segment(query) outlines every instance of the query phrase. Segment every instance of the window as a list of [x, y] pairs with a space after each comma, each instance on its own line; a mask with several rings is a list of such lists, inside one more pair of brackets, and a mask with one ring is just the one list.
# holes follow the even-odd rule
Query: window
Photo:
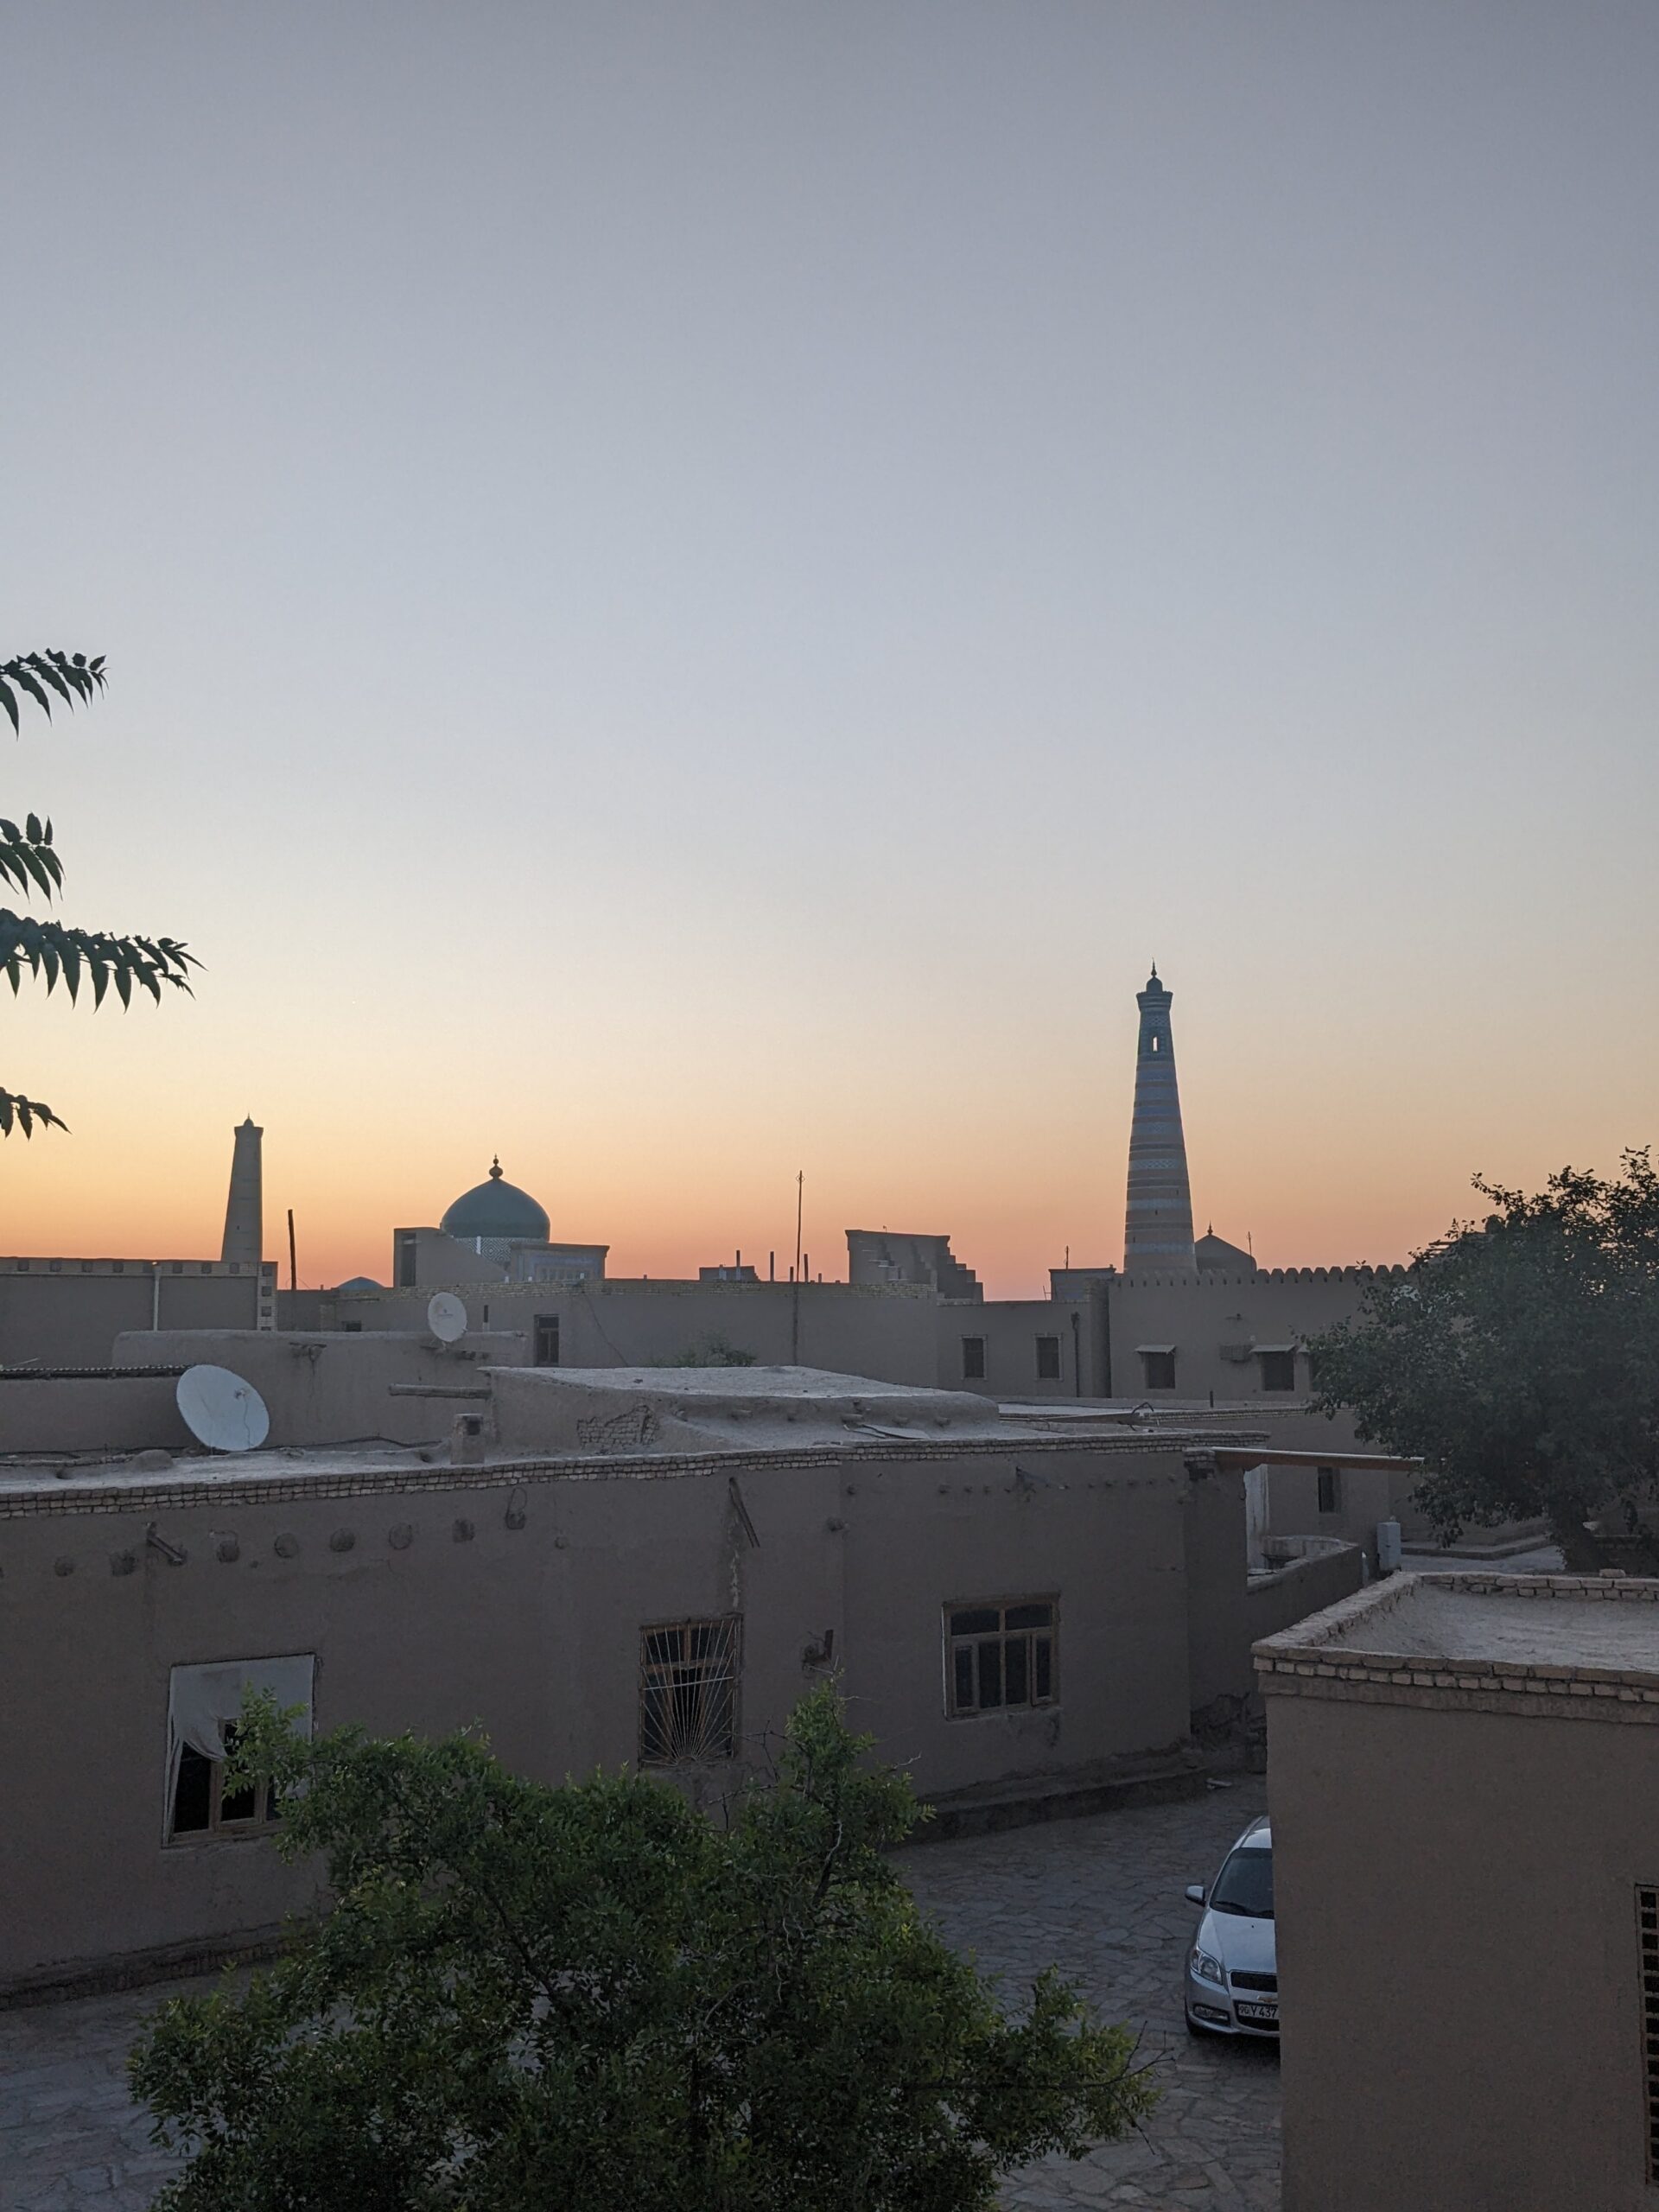
[[1039, 1335], [1036, 1339], [1037, 1377], [1040, 1380], [1058, 1380], [1061, 1376], [1061, 1354], [1059, 1337], [1055, 1335]]
[[1318, 1496], [1318, 1510], [1320, 1514], [1336, 1514], [1341, 1510], [1339, 1471], [1334, 1467], [1319, 1467], [1317, 1475]]
[[[181, 1745], [171, 1808], [170, 1833], [175, 1838], [188, 1834], [215, 1835], [244, 1834], [269, 1829], [281, 1822], [281, 1811], [274, 1784], [264, 1782], [232, 1791], [226, 1783], [226, 1759], [209, 1759], [188, 1744]], [[234, 1751], [237, 1731], [235, 1723], [227, 1723], [223, 1730], [226, 1758]]]
[[1640, 1968], [1643, 2005], [1643, 2053], [1647, 2102], [1648, 2180], [1659, 2182], [1659, 1887], [1638, 1885], [1637, 1891]]
[[270, 1787], [264, 1783], [231, 1789], [226, 1783], [226, 1765], [236, 1741], [237, 1722], [246, 1691], [267, 1693], [282, 1712], [299, 1708], [298, 1726], [308, 1734], [311, 1726], [313, 1657], [302, 1655], [270, 1659], [174, 1667], [169, 1685], [166, 1827], [168, 1839], [207, 1841], [266, 1832], [280, 1821], [281, 1811]]
[[536, 1315], [534, 1321], [533, 1363], [537, 1367], [555, 1366], [560, 1362], [560, 1317], [554, 1315]]
[[715, 1761], [731, 1758], [734, 1751], [740, 1622], [736, 1616], [650, 1626], [641, 1635], [639, 1762], [642, 1765], [668, 1764], [684, 1760]]
[[1049, 1599], [945, 1608], [946, 1675], [949, 1713], [956, 1717], [1010, 1708], [1024, 1708], [1052, 1704], [1058, 1695], [1055, 1653], [1055, 1600]]
[[1265, 1391], [1294, 1391], [1296, 1386], [1294, 1351], [1291, 1349], [1274, 1349], [1259, 1351], [1262, 1373], [1262, 1389]]
[[964, 1337], [962, 1340], [963, 1375], [964, 1380], [981, 1380], [986, 1377], [986, 1339], [982, 1337]]
[[1175, 1355], [1173, 1347], [1144, 1347], [1140, 1350], [1144, 1366], [1145, 1389], [1173, 1391], [1176, 1386]]
[[359, 1320], [346, 1320], [341, 1325], [344, 1333], [360, 1333], [363, 1330], [363, 1323]]
[[417, 1287], [417, 1234], [410, 1230], [395, 1231], [395, 1264], [396, 1287], [399, 1288]]

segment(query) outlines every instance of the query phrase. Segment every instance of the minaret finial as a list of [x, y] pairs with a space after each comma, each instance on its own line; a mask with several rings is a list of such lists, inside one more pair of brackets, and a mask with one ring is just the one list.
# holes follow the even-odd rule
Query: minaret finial
[[498, 1154], [493, 1157], [492, 1166], [489, 1172], [490, 1179], [501, 1179], [503, 1175]]

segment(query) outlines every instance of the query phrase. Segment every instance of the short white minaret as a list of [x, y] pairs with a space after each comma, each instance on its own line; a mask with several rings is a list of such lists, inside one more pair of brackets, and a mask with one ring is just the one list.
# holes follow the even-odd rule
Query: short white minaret
[[249, 1118], [234, 1131], [234, 1147], [221, 1255], [223, 1262], [234, 1262], [257, 1268], [263, 1259], [262, 1129]]
[[1195, 1244], [1189, 1181], [1170, 1020], [1173, 995], [1161, 982], [1154, 964], [1147, 988], [1136, 995], [1141, 1012], [1134, 1110], [1128, 1158], [1124, 1271], [1196, 1272]]

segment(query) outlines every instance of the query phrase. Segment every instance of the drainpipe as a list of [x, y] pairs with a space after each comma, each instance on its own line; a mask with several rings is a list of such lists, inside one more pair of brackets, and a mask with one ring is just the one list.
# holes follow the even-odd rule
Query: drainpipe
[[1074, 1396], [1082, 1398], [1081, 1343], [1080, 1315], [1074, 1306], [1071, 1317], [1073, 1342]]
[[152, 1261], [152, 1311], [151, 1325], [152, 1332], [158, 1331], [161, 1274], [161, 1263], [157, 1261]]

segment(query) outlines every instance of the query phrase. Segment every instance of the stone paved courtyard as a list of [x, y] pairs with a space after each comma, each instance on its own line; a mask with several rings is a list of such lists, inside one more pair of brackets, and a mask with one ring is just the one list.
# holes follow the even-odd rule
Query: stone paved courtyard
[[[1182, 1892], [1188, 1880], [1207, 1880], [1232, 1836], [1266, 1804], [1263, 1783], [1243, 1777], [1236, 1787], [1173, 1806], [1152, 1807], [910, 1850], [900, 1859], [918, 1897], [949, 1936], [1016, 1989], [1051, 1961], [1079, 1982], [1107, 2017], [1133, 2021], [1166, 2094], [1145, 2134], [1077, 2163], [1050, 2161], [1009, 2181], [1004, 2196], [1010, 2212], [1066, 2212], [1067, 2208], [1196, 2207], [1268, 2212], [1279, 2203], [1277, 2053], [1265, 2046], [1191, 2042], [1183, 2027], [1179, 1995], [1180, 1967], [1195, 1917]], [[171, 2166], [126, 2096], [122, 2064], [137, 2022], [166, 1995], [203, 1981], [0, 2013], [0, 2212], [141, 2212]]]

